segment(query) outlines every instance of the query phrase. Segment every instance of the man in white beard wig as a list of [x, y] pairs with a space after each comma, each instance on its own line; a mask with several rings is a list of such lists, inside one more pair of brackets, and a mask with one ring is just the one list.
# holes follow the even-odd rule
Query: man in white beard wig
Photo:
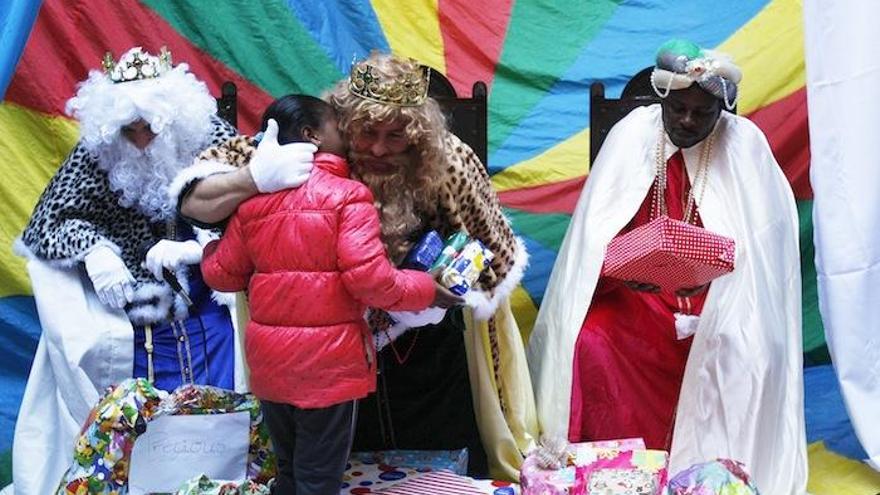
[[[190, 165], [199, 152], [237, 135], [235, 129], [216, 116], [216, 103], [205, 85], [189, 72], [186, 64], [173, 65], [166, 49], [156, 57], [136, 46], [115, 62], [109, 52], [103, 61], [104, 71], [93, 70], [67, 105], [66, 112], [80, 122], [80, 140], [46, 187], [15, 250], [26, 257], [43, 332], [22, 404], [14, 440], [14, 482], [16, 493], [51, 493], [72, 458], [74, 438], [103, 389], [128, 377], [147, 377], [160, 389], [170, 391], [187, 382], [243, 390], [244, 378], [240, 367], [228, 301], [216, 298], [202, 281], [198, 264], [211, 234], [177, 221], [175, 204], [167, 195], [168, 186], [180, 170]], [[176, 278], [183, 291], [173, 291], [168, 274]]]
[[[642, 437], [649, 448], [671, 450], [671, 474], [697, 463], [724, 457], [743, 462], [762, 493], [785, 495], [804, 493], [807, 476], [803, 402], [798, 219], [792, 192], [772, 154], [765, 136], [751, 121], [724, 110], [734, 109], [741, 73], [728, 57], [679, 39], [662, 45], [651, 80], [662, 103], [634, 110], [611, 130], [589, 175], [557, 259], [527, 350], [542, 433], [579, 441]], [[601, 272], [611, 240], [653, 220], [662, 214], [735, 241], [734, 271], [701, 286], [664, 290], [643, 280], [617, 280]]]

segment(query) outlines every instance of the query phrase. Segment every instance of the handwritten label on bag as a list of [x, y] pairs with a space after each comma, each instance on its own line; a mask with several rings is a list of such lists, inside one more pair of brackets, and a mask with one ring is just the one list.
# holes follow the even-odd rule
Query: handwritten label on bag
[[248, 411], [224, 414], [206, 415], [179, 415], [161, 416], [148, 423], [147, 431], [137, 439], [132, 451], [129, 478], [129, 494], [134, 495], [175, 492], [186, 481], [203, 473], [212, 479], [237, 480], [245, 478], [249, 443], [250, 417]]

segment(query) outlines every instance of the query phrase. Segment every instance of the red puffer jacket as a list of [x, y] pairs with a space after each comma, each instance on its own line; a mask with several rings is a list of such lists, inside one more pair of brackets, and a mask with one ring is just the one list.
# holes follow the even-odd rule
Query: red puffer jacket
[[433, 277], [423, 272], [394, 269], [380, 239], [380, 224], [370, 191], [362, 184], [349, 178], [346, 160], [333, 154], [318, 153], [310, 179], [302, 187], [254, 197], [240, 205], [221, 240], [206, 245], [201, 267], [205, 282], [218, 291], [238, 291], [248, 287], [250, 316], [246, 332], [245, 346], [252, 392], [259, 398], [306, 408], [325, 407], [365, 396], [376, 388], [375, 359], [371, 336], [364, 319], [365, 306], [397, 310], [418, 310], [429, 306], [435, 295]]

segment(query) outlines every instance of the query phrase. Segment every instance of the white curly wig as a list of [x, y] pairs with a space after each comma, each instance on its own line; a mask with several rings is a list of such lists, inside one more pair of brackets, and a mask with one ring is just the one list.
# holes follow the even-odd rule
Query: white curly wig
[[[194, 158], [209, 142], [212, 128], [211, 116], [216, 113], [216, 102], [205, 85], [189, 72], [187, 64], [180, 64], [156, 78], [117, 83], [112, 82], [104, 72], [92, 70], [87, 79], [81, 83], [75, 96], [68, 101], [65, 111], [80, 122], [80, 139], [85, 148], [97, 157], [99, 168], [107, 172], [111, 188], [122, 196], [118, 202], [124, 207], [136, 207], [149, 216], [156, 218], [168, 218], [174, 211], [163, 192], [179, 170], [189, 165]], [[121, 127], [141, 119], [146, 122], [156, 136], [146, 149], [140, 150], [121, 135]]]

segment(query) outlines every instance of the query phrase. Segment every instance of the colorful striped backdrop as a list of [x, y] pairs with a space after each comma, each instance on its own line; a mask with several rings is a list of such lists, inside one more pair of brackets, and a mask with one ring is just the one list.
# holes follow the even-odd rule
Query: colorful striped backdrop
[[754, 120], [765, 132], [797, 198], [801, 221], [805, 354], [809, 365], [828, 361], [817, 306], [813, 256], [802, 14], [800, 0], [745, 0], [733, 1], [674, 0], [626, 1], [598, 0], [327, 0], [233, 0], [220, 2], [167, 0], [10, 0], [0, 7], [0, 175], [4, 211], [0, 220], [0, 443], [7, 471], [13, 424], [40, 328], [23, 262], [11, 253], [11, 241], [19, 234], [43, 188], [77, 138], [77, 126], [63, 111], [65, 102], [107, 49], [117, 55], [138, 44], [152, 51], [168, 45], [176, 62], [184, 62], [217, 93], [223, 81], [235, 81], [240, 91], [239, 123], [243, 132], [253, 132], [262, 109], [275, 97], [292, 92], [317, 94], [347, 74], [351, 61], [376, 49], [413, 57], [446, 73], [459, 92], [467, 96], [474, 81], [484, 80], [489, 88], [489, 166], [506, 211], [531, 250], [532, 264], [514, 298], [515, 312], [525, 333], [531, 327], [576, 199], [589, 168], [589, 84], [600, 79], [611, 97], [617, 96], [630, 76], [652, 62], [655, 48], [670, 37], [681, 37], [730, 53], [744, 70], [739, 112]]

